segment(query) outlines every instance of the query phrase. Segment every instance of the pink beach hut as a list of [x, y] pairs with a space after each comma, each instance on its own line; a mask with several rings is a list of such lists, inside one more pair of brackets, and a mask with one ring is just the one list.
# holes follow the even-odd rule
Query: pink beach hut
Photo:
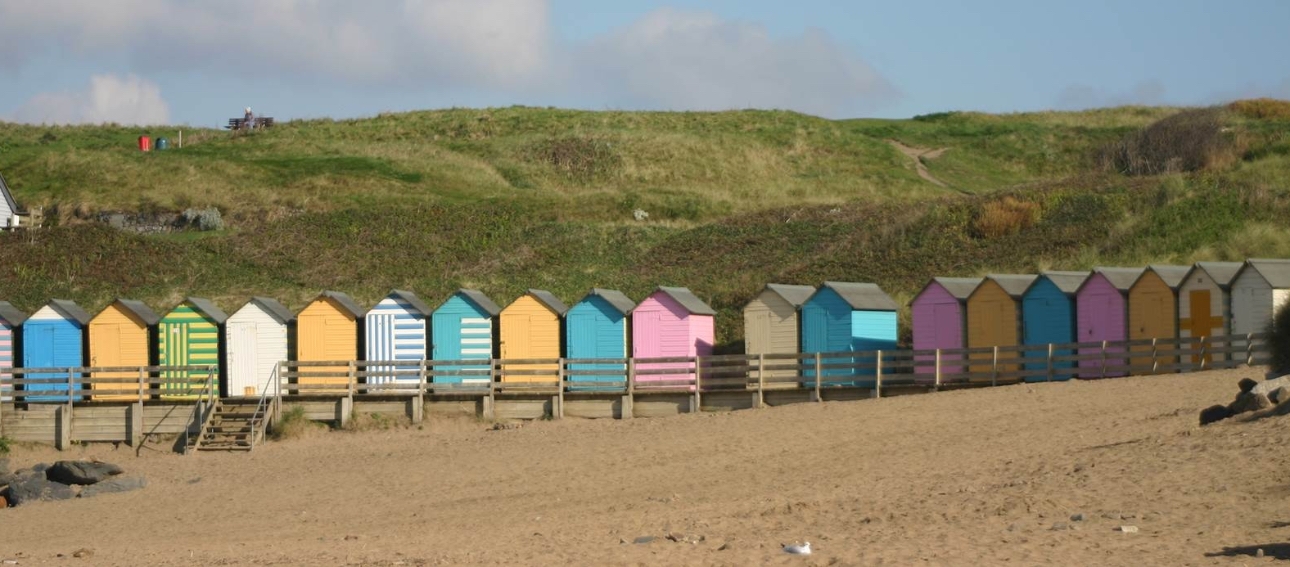
[[[638, 359], [706, 356], [712, 355], [714, 340], [714, 321], [715, 311], [685, 287], [659, 287], [634, 309], [631, 316], [633, 357]], [[688, 363], [636, 363], [637, 372], [664, 369], [685, 369], [679, 374], [654, 374], [638, 375], [636, 380], [639, 385], [646, 386], [653, 382], [669, 382], [668, 387], [684, 381], [692, 383], [694, 379]]]
[[[1128, 340], [1128, 328], [1127, 319], [1129, 290], [1142, 274], [1145, 268], [1112, 268], [1098, 267], [1076, 291], [1077, 329], [1076, 341], [1081, 343], [1100, 342], [1121, 342]], [[1089, 378], [1123, 376], [1127, 374], [1122, 368], [1128, 363], [1123, 357], [1111, 356], [1126, 351], [1122, 346], [1108, 346], [1105, 367], [1101, 357], [1078, 361], [1079, 378]], [[1103, 349], [1099, 345], [1079, 348], [1080, 356], [1097, 354]]]
[[[912, 302], [913, 350], [960, 349], [966, 348], [966, 301], [983, 280], [979, 278], [960, 278], [938, 277], [931, 280], [919, 293]], [[941, 356], [941, 373], [963, 373], [962, 362], [964, 358], [961, 354]], [[917, 374], [935, 374], [935, 354], [915, 356]]]

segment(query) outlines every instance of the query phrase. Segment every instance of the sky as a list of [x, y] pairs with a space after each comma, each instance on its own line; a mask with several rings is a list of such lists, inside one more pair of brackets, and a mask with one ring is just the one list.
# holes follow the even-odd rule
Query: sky
[[278, 119], [364, 117], [386, 112], [453, 107], [551, 106], [597, 110], [720, 110], [750, 108], [788, 109], [831, 118], [875, 117], [896, 118], [953, 110], [1000, 112], [1077, 109], [1128, 104], [1208, 105], [1251, 96], [1290, 97], [1290, 0], [919, 0], [911, 3], [858, 0], [199, 0], [0, 0], [0, 120], [35, 124], [102, 123], [220, 126], [247, 107]]

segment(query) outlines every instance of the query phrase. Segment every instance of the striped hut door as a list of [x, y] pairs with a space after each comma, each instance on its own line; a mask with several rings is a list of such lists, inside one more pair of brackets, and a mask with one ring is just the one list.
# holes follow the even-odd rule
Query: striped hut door
[[[396, 321], [396, 313], [377, 313], [369, 316], [367, 334], [369, 360], [380, 361], [391, 361], [395, 359]], [[393, 382], [393, 374], [395, 367], [387, 365], [367, 366], [368, 375], [366, 382], [370, 384], [385, 384]]]

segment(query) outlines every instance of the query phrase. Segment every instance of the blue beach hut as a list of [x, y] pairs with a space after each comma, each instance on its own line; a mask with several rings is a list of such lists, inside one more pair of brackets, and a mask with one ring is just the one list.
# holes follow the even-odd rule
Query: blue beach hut
[[[572, 359], [624, 359], [628, 357], [628, 316], [637, 305], [620, 291], [594, 288], [566, 313], [566, 357]], [[570, 390], [614, 389], [613, 385], [604, 382], [625, 383], [625, 364], [591, 364], [571, 364], [568, 370], [575, 371], [609, 370], [607, 375], [570, 375], [567, 380], [572, 383]], [[577, 386], [578, 382], [591, 382], [599, 384], [587, 386]]]
[[[1076, 314], [1075, 304], [1076, 292], [1089, 276], [1088, 272], [1048, 271], [1042, 273], [1022, 295], [1023, 344], [1041, 346], [1045, 348], [1025, 351], [1026, 359], [1043, 358], [1047, 357], [1047, 345], [1076, 342]], [[1060, 361], [1053, 364], [1055, 380], [1068, 380], [1073, 374], [1074, 363], [1070, 361]], [[1026, 370], [1047, 370], [1047, 362], [1040, 359], [1025, 363]], [[1053, 356], [1069, 356], [1074, 353], [1068, 349], [1056, 349]], [[1025, 380], [1033, 382], [1047, 380], [1047, 376], [1028, 376]]]
[[[897, 342], [897, 304], [878, 285], [870, 283], [826, 282], [803, 304], [801, 311], [801, 337], [803, 353], [857, 352], [895, 349]], [[873, 369], [844, 369], [822, 370], [822, 377], [873, 375]], [[855, 358], [831, 358], [823, 360], [823, 364], [873, 363], [873, 357]], [[866, 385], [873, 381], [857, 382], [828, 380], [826, 385]], [[814, 371], [810, 370], [803, 375], [814, 378]]]
[[[396, 361], [403, 362], [418, 361], [428, 358], [427, 321], [434, 311], [413, 292], [395, 289], [365, 314], [365, 353], [367, 361]], [[419, 376], [407, 374], [408, 368], [391, 366], [368, 366], [366, 384], [415, 383], [419, 382]]]
[[[85, 328], [92, 316], [73, 302], [66, 300], [52, 300], [29, 317], [22, 325], [22, 368], [56, 368], [83, 367], [86, 356]], [[68, 374], [64, 372], [26, 374], [23, 379], [42, 381], [38, 383], [28, 383], [22, 388], [28, 393], [25, 402], [68, 402]], [[72, 399], [80, 399], [79, 395]]]
[[[493, 357], [495, 340], [495, 320], [501, 311], [500, 307], [479, 290], [461, 289], [452, 296], [433, 312], [431, 324], [432, 348], [433, 359], [437, 361], [480, 361], [468, 366], [436, 367], [435, 370], [484, 370], [489, 368]], [[492, 379], [486, 376], [436, 376], [433, 382], [452, 384], [487, 383]]]

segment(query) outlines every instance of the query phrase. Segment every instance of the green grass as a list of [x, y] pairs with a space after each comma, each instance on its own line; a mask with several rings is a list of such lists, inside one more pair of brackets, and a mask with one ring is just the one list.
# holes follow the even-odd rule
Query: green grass
[[[478, 287], [504, 305], [530, 288], [545, 288], [572, 304], [591, 287], [616, 288], [639, 300], [657, 285], [686, 285], [717, 309], [720, 349], [738, 350], [742, 336], [740, 309], [767, 282], [816, 284], [824, 280], [875, 281], [904, 303], [933, 275], [963, 275], [1290, 255], [1290, 155], [1286, 130], [1275, 121], [1231, 119], [1249, 146], [1242, 160], [1216, 171], [1132, 179], [1094, 170], [1095, 148], [1176, 111], [1162, 108], [1120, 108], [1086, 112], [1003, 115], [948, 113], [907, 120], [829, 121], [788, 112], [638, 113], [511, 108], [408, 113], [361, 120], [292, 122], [247, 137], [214, 131], [185, 131], [185, 149], [144, 154], [130, 150], [138, 130], [114, 127], [45, 128], [0, 124], [0, 167], [21, 202], [52, 207], [55, 229], [0, 235], [0, 297], [30, 311], [53, 297], [75, 299], [93, 314], [117, 296], [137, 297], [164, 311], [187, 295], [208, 296], [230, 312], [252, 295], [273, 295], [297, 309], [324, 288], [345, 291], [370, 306], [392, 288], [412, 289], [434, 306], [460, 287]], [[140, 236], [77, 220], [101, 211], [169, 211], [219, 206], [229, 231]], [[982, 237], [973, 224], [989, 202], [1007, 197], [1036, 205], [1034, 225], [998, 238]], [[950, 189], [927, 183], [887, 140], [948, 151], [926, 164]], [[631, 220], [636, 208], [650, 213], [648, 222]]]

